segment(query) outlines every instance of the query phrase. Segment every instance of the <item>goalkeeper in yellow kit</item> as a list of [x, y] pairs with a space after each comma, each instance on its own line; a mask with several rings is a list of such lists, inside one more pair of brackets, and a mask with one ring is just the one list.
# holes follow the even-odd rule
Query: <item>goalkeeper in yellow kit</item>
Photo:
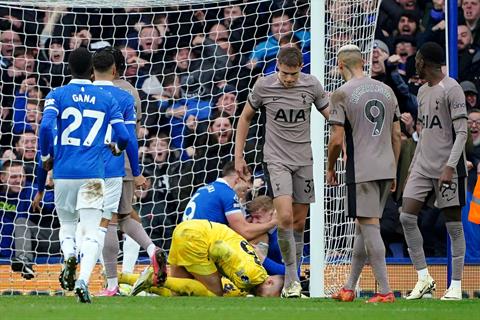
[[[155, 274], [152, 268], [147, 268], [136, 280], [132, 292], [132, 296], [151, 287], [155, 276], [160, 290], [153, 289], [149, 291], [163, 295], [169, 295], [167, 288], [175, 293], [199, 296], [225, 296], [225, 291], [238, 293], [237, 289], [258, 296], [279, 296], [283, 285], [283, 279], [279, 276], [269, 276], [261, 264], [252, 246], [242, 237], [225, 225], [203, 220], [189, 220], [179, 224], [174, 231], [168, 262], [170, 264], [169, 275], [161, 274]], [[133, 282], [134, 278], [122, 278], [120, 282]], [[222, 285], [222, 276], [232, 282], [225, 281]]]

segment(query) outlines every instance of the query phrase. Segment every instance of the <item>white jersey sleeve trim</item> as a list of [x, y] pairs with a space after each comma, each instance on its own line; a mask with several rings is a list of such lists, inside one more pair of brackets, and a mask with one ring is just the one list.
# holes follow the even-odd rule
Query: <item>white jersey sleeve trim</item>
[[110, 121], [111, 126], [112, 125], [118, 123], [123, 123], [125, 122], [121, 119], [114, 119]]
[[48, 110], [54, 110], [58, 115], [59, 111], [56, 107], [52, 106], [49, 106], [45, 108], [44, 111], [44, 112]]
[[236, 213], [240, 213], [243, 214], [241, 210], [239, 209], [234, 209], [236, 210], [232, 210], [225, 212], [225, 216], [231, 215]]
[[123, 123], [128, 124], [134, 124], [134, 125], [138, 122], [136, 121], [126, 121]]

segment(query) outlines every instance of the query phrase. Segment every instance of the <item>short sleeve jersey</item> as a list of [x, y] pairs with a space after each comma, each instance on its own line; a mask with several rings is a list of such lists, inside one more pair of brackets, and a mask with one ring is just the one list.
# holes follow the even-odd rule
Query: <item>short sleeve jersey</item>
[[250, 94], [248, 100], [253, 109], [265, 112], [265, 139], [263, 149], [264, 161], [268, 163], [280, 163], [294, 165], [311, 165], [313, 162], [310, 133], [310, 119], [312, 102], [319, 111], [327, 107], [328, 99], [324, 90], [318, 79], [312, 75], [301, 73], [297, 84], [291, 88], [285, 88], [278, 78], [277, 73], [259, 79]]
[[[138, 93], [138, 90], [129, 82], [123, 79], [117, 79], [113, 81], [114, 85], [125, 90], [131, 94], [134, 98], [135, 102], [135, 108], [137, 116], [137, 126], [139, 125], [138, 124], [141, 120], [142, 111], [141, 106], [141, 100]], [[125, 174], [124, 181], [133, 181], [133, 176], [131, 171], [131, 167], [128, 158], [129, 157], [125, 157]]]
[[364, 78], [353, 78], [338, 89], [332, 94], [330, 102], [330, 112], [329, 123], [344, 126], [345, 130], [346, 148], [347, 154], [346, 173], [347, 183], [358, 183], [377, 180], [392, 179], [396, 177], [396, 166], [391, 137], [393, 121], [398, 121], [400, 116], [398, 102], [392, 90], [386, 85], [374, 79]]
[[227, 216], [236, 213], [243, 213], [242, 209], [235, 192], [227, 183], [224, 179], [218, 178], [216, 181], [203, 187], [199, 188], [189, 201], [184, 213], [183, 220], [200, 219], [223, 224], [228, 225]]
[[[422, 125], [421, 137], [416, 152], [415, 161], [412, 165], [411, 170], [418, 172], [427, 177], [438, 179], [441, 175], [445, 166], [448, 162], [455, 138], [455, 134], [453, 126], [453, 122], [458, 119], [467, 118], [465, 96], [461, 87], [456, 80], [446, 77], [435, 86], [429, 86], [427, 82], [420, 88], [417, 96], [419, 108], [418, 119]], [[455, 171], [455, 176], [465, 177], [467, 172], [465, 158], [462, 154]]]
[[57, 144], [55, 149], [53, 175], [55, 179], [73, 179], [104, 178], [105, 170], [103, 156], [104, 142], [108, 124], [123, 123], [123, 117], [115, 100], [111, 94], [83, 80], [74, 79], [67, 85], [53, 90], [46, 96], [44, 114], [55, 113], [57, 120]]

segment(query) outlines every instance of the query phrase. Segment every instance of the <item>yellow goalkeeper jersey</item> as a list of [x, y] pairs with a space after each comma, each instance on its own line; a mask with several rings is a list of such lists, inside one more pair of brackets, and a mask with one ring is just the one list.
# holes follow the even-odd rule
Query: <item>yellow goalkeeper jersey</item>
[[185, 267], [188, 271], [202, 275], [208, 275], [217, 271], [224, 276], [232, 281], [235, 286], [242, 290], [249, 291], [256, 286], [264, 282], [268, 276], [266, 271], [261, 264], [252, 246], [242, 237], [226, 225], [210, 222], [206, 220], [191, 220], [180, 223], [174, 230], [168, 262], [171, 264]]

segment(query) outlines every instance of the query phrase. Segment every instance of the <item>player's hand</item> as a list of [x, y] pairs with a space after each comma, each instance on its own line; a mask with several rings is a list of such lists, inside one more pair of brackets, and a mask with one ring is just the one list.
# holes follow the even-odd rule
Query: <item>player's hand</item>
[[42, 168], [46, 171], [50, 171], [53, 167], [53, 158], [50, 157], [48, 160], [44, 161], [42, 161]]
[[390, 190], [392, 193], [396, 191], [397, 187], [397, 183], [396, 179], [393, 179], [392, 184]]
[[467, 171], [469, 171], [474, 168], [474, 166], [472, 162], [470, 161], [466, 161]]
[[39, 212], [41, 211], [41, 207], [40, 204], [43, 199], [44, 193], [45, 192], [42, 192], [38, 191], [34, 198], [32, 202], [32, 207], [34, 212]]
[[331, 186], [337, 186], [338, 184], [338, 183], [335, 170], [327, 170], [327, 184]]
[[240, 179], [244, 180], [245, 181], [249, 181], [251, 174], [249, 169], [244, 159], [242, 158], [236, 158], [235, 161], [235, 168], [236, 172]]
[[444, 187], [445, 188], [449, 188], [452, 182], [454, 170], [454, 168], [447, 166], [446, 165], [442, 173], [442, 174], [439, 179], [439, 186], [440, 188]]
[[134, 177], [134, 179], [135, 185], [137, 189], [140, 188], [146, 188], [146, 178], [142, 175], [141, 175]]
[[114, 156], [120, 156], [123, 152], [123, 150], [119, 151], [119, 148], [118, 150], [115, 143], [111, 143], [110, 142], [109, 147], [111, 151]]

